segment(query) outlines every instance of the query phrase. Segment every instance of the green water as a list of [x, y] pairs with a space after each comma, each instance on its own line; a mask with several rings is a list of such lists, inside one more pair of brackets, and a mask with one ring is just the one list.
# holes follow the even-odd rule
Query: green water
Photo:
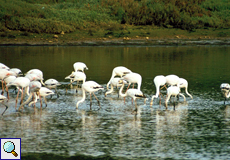
[[[223, 104], [223, 98], [220, 92], [220, 84], [225, 82], [229, 83], [230, 79], [229, 69], [230, 65], [230, 46], [188, 46], [184, 47], [166, 46], [143, 47], [137, 46], [118, 47], [114, 46], [100, 47], [21, 47], [0, 47], [0, 62], [5, 64], [11, 68], [18, 67], [24, 73], [33, 68], [37, 68], [43, 71], [44, 79], [54, 78], [63, 84], [57, 91], [62, 95], [58, 98], [54, 97], [47, 97], [49, 107], [41, 109], [38, 101], [35, 108], [26, 106], [22, 112], [17, 112], [14, 107], [16, 95], [10, 88], [10, 100], [6, 103], [9, 107], [4, 116], [0, 117], [0, 138], [22, 138], [21, 151], [24, 159], [36, 159], [47, 157], [51, 159], [95, 159], [99, 158], [116, 159], [162, 159], [166, 158], [179, 159], [228, 159], [230, 154], [230, 106], [230, 102]], [[127, 97], [125, 105], [122, 98], [118, 98], [117, 91], [105, 97], [106, 85], [110, 78], [112, 71], [115, 66], [124, 66], [142, 75], [142, 90], [148, 99], [146, 105], [142, 99], [137, 100], [138, 110], [137, 115], [131, 114], [134, 109], [131, 99]], [[187, 96], [187, 101], [183, 102], [181, 98], [173, 111], [173, 104], [169, 103], [168, 110], [165, 110], [163, 99], [161, 106], [158, 99], [150, 107], [150, 99], [156, 91], [153, 82], [153, 78], [158, 75], [168, 75], [175, 74], [188, 80], [189, 84], [188, 92], [193, 95], [193, 99]], [[85, 71], [88, 80], [93, 80], [104, 86], [104, 90], [96, 93], [101, 103], [100, 110], [94, 97], [91, 111], [89, 105], [89, 94], [85, 100], [76, 111], [76, 102], [81, 99], [81, 88], [76, 94], [75, 89], [68, 88], [67, 93], [65, 88], [69, 81], [64, 78], [73, 71], [73, 63], [78, 61], [84, 62], [90, 70]], [[0, 105], [0, 113], [5, 109]], [[165, 89], [161, 93], [166, 94]]]

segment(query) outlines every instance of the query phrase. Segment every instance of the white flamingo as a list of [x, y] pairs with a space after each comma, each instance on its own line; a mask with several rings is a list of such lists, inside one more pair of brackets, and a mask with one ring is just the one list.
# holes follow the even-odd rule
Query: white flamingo
[[48, 96], [53, 94], [55, 93], [51, 90], [45, 87], [41, 87], [37, 93], [36, 95], [35, 93], [35, 100], [29, 103], [29, 106], [31, 106], [31, 105], [36, 103], [39, 95], [41, 97], [40, 101], [41, 105], [42, 108], [42, 98], [43, 98], [47, 108], [47, 103], [46, 96]]
[[43, 72], [41, 70], [37, 69], [32, 69], [28, 71], [25, 75], [30, 74], [36, 74], [39, 78], [39, 79], [42, 84], [42, 85], [46, 85], [43, 83], [43, 78], [44, 80], [43, 76]]
[[155, 77], [153, 81], [155, 85], [156, 89], [156, 94], [152, 96], [150, 104], [151, 106], [153, 104], [153, 100], [154, 98], [158, 98], [158, 97], [160, 94], [160, 87], [165, 85], [166, 81], [166, 80], [165, 76], [161, 75], [159, 75]]
[[85, 63], [81, 62], [77, 62], [73, 64], [73, 67], [76, 73], [78, 71], [84, 72], [84, 69], [88, 70], [88, 68]]
[[[12, 85], [16, 86], [19, 90], [20, 92], [21, 90], [21, 100], [20, 104], [22, 104], [24, 96], [23, 93], [23, 89], [25, 88], [27, 94], [29, 95], [28, 93], [29, 83], [30, 85], [30, 80], [28, 78], [24, 77], [17, 77], [16, 79], [8, 84], [7, 83], [7, 87], [11, 86]], [[15, 109], [17, 106], [18, 97], [19, 95], [19, 91], [16, 98]]]
[[223, 94], [224, 98], [225, 98], [224, 103], [225, 105], [225, 101], [230, 97], [230, 87], [229, 83], [222, 83], [220, 86], [222, 94]]
[[186, 99], [184, 95], [180, 93], [180, 88], [177, 86], [171, 86], [167, 88], [167, 97], [165, 101], [165, 105], [167, 110], [168, 102], [171, 96], [175, 96], [175, 97], [179, 95], [183, 97], [185, 102], [186, 100]]
[[168, 75], [164, 78], [166, 78], [166, 83], [171, 86], [175, 86], [173, 85], [179, 86], [179, 84], [180, 80], [179, 82], [180, 78], [176, 75]]
[[179, 87], [181, 88], [185, 88], [185, 92], [187, 95], [191, 97], [191, 99], [193, 99], [192, 95], [188, 93], [188, 81], [186, 79], [182, 78], [180, 78], [179, 81]]
[[98, 102], [98, 104], [101, 108], [100, 103], [98, 99], [94, 93], [95, 92], [99, 90], [103, 90], [104, 88], [100, 85], [94, 81], [87, 81], [82, 84], [82, 89], [83, 95], [82, 99], [77, 102], [76, 107], [77, 109], [79, 105], [79, 104], [85, 101], [86, 95], [85, 91], [86, 92], [89, 92], [90, 94], [90, 110], [92, 105], [92, 101], [91, 94], [93, 94], [94, 95]]
[[47, 88], [51, 89], [55, 89], [55, 91], [57, 95], [58, 99], [59, 97], [59, 95], [57, 90], [57, 86], [60, 86], [62, 84], [55, 79], [51, 79], [53, 78], [46, 80], [44, 83]]
[[6, 77], [13, 75], [14, 76], [15, 76], [17, 75], [13, 72], [5, 69], [0, 69], [0, 79], [2, 83], [2, 96], [4, 93], [4, 82], [6, 86], [6, 84], [4, 80]]
[[29, 103], [29, 102], [33, 96], [36, 98], [36, 95], [35, 95], [39, 90], [42, 86], [42, 84], [40, 82], [36, 81], [31, 81], [29, 84], [29, 91], [30, 93], [28, 98], [25, 102], [21, 104], [18, 110], [20, 111], [20, 110], [24, 105]]
[[[109, 90], [105, 93], [105, 97], [109, 94], [110, 94], [114, 91], [114, 87], [118, 87], [117, 88], [122, 86], [122, 82], [120, 80], [121, 78], [116, 77], [114, 78], [113, 78], [111, 82], [111, 86], [110, 90]], [[128, 82], [125, 81], [124, 83], [126, 84]], [[119, 96], [119, 91], [118, 93], [118, 98]]]
[[140, 90], [141, 90], [142, 78], [140, 74], [136, 73], [132, 73], [134, 72], [127, 74], [120, 79], [127, 81], [129, 84], [127, 88], [127, 90], [132, 83], [133, 85], [133, 89], [134, 87], [134, 83], [137, 83], [137, 89]]
[[3, 115], [8, 108], [8, 106], [2, 103], [8, 98], [4, 97], [6, 96], [0, 95], [0, 103], [1, 103], [6, 107], [2, 114]]
[[10, 68], [4, 64], [2, 63], [0, 63], [0, 69], [4, 69], [9, 70]]
[[4, 79], [5, 84], [6, 83], [5, 87], [6, 86], [7, 97], [9, 101], [9, 93], [7, 85], [8, 84], [16, 79], [16, 76], [9, 76], [5, 78]]
[[145, 98], [146, 101], [146, 96], [142, 93], [143, 92], [138, 89], [128, 89], [125, 93], [124, 95], [122, 92], [122, 91], [124, 87], [124, 81], [122, 80], [120, 80], [120, 83], [122, 83], [122, 85], [119, 91], [119, 95], [122, 97], [126, 97], [128, 96], [132, 98], [134, 100], [135, 104], [135, 111], [137, 111], [136, 100], [138, 98]]
[[116, 76], [122, 77], [123, 76], [129, 73], [132, 73], [132, 71], [127, 68], [122, 66], [117, 66], [119, 67], [116, 67], [113, 69], [111, 77], [108, 83], [107, 84], [107, 89], [109, 89], [109, 85], [111, 84], [112, 79]]
[[[77, 86], [78, 88], [78, 84], [80, 80], [81, 81], [84, 83], [86, 80], [86, 76], [84, 72], [73, 72], [68, 76], [64, 78], [66, 79], [70, 79], [71, 81], [72, 82], [68, 85], [70, 85], [75, 81], [77, 81]], [[77, 88], [76, 90], [77, 93]]]
[[14, 72], [16, 75], [16, 77], [23, 75], [22, 71], [20, 69], [16, 68], [11, 68], [10, 71]]

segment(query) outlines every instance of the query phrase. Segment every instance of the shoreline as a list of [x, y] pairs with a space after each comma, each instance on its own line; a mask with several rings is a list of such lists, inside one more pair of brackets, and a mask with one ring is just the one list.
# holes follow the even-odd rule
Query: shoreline
[[65, 41], [40, 41], [34, 40], [28, 41], [4, 41], [0, 42], [0, 46], [135, 46], [133, 45], [142, 46], [153, 46], [158, 45], [162, 46], [166, 45], [179, 46], [203, 45], [230, 45], [230, 38], [226, 38], [208, 39], [201, 39], [197, 38], [199, 39], [131, 39], [127, 40], [121, 39], [114, 39], [94, 40], [95, 39], [87, 40], [79, 40], [73, 41], [75, 40]]

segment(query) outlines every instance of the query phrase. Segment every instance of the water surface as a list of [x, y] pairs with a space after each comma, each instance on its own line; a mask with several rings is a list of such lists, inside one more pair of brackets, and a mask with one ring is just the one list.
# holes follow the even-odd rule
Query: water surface
[[[26, 106], [22, 112], [17, 112], [14, 107], [16, 95], [10, 88], [10, 100], [6, 103], [9, 107], [4, 116], [0, 117], [0, 138], [22, 138], [22, 155], [25, 159], [43, 157], [54, 159], [86, 158], [90, 159], [99, 158], [122, 159], [162, 159], [166, 158], [179, 159], [228, 159], [230, 154], [230, 101], [224, 105], [222, 96], [220, 92], [220, 83], [229, 82], [230, 76], [228, 70], [230, 66], [229, 46], [187, 46], [183, 47], [167, 46], [135, 46], [115, 47], [117, 46], [97, 47], [31, 47], [21, 46], [19, 47], [0, 47], [0, 61], [10, 67], [20, 68], [24, 73], [33, 68], [37, 68], [43, 71], [44, 79], [54, 78], [63, 84], [57, 89], [61, 95], [58, 99], [55, 95], [48, 98], [48, 107], [40, 109], [40, 104], [36, 103], [36, 108]], [[143, 79], [141, 89], [149, 99], [145, 105], [142, 99], [137, 100], [138, 111], [137, 115], [133, 115], [134, 106], [128, 97], [125, 104], [122, 98], [118, 98], [117, 91], [105, 97], [106, 85], [110, 78], [112, 71], [115, 66], [125, 66], [135, 72], [141, 74]], [[155, 100], [152, 106], [150, 106], [150, 98], [155, 92], [155, 87], [153, 83], [153, 78], [158, 75], [175, 74], [189, 81], [189, 91], [193, 96], [193, 100], [186, 95], [187, 101], [183, 102], [182, 97], [173, 110], [173, 103], [169, 103], [168, 111], [164, 106], [164, 99], [159, 106], [159, 99]], [[87, 95], [86, 101], [80, 104], [78, 111], [75, 106], [77, 101], [81, 99], [82, 91], [75, 92], [76, 83], [71, 88], [65, 89], [69, 81], [64, 78], [73, 71], [73, 63], [79, 61], [84, 62], [90, 70], [85, 71], [88, 80], [93, 80], [104, 86], [105, 90], [95, 93], [101, 103], [101, 110], [94, 97], [91, 111], [89, 105], [89, 95]], [[0, 113], [4, 110], [4, 106], [0, 106]], [[165, 89], [161, 93], [166, 94]]]

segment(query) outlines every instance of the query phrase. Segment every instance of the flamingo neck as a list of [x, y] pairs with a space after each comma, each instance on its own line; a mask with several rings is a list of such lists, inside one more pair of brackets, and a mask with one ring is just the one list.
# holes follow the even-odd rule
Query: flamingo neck
[[124, 82], [123, 80], [122, 85], [119, 91], [119, 95], [122, 97], [126, 97], [127, 95], [127, 91], [124, 95], [122, 92], [122, 91], [124, 87]]
[[[83, 102], [85, 101], [86, 95], [85, 91], [82, 87], [82, 92], [83, 96], [82, 99], [77, 102], [76, 107], [77, 109], [78, 107], [78, 105]], [[84, 82], [84, 81], [83, 80], [83, 82]]]
[[116, 74], [113, 69], [112, 75], [108, 83], [107, 84], [107, 90], [109, 86], [109, 85], [114, 77], [116, 76]]
[[156, 89], [156, 95], [154, 96], [158, 97], [160, 92], [160, 86], [157, 86]]

